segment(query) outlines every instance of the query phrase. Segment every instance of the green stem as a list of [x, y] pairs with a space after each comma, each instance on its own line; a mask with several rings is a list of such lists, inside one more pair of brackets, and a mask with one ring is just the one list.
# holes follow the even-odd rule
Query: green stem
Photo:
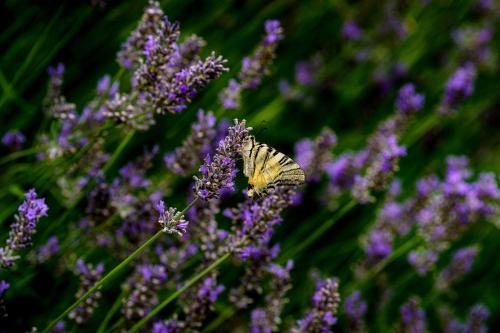
[[125, 148], [131, 140], [134, 134], [135, 134], [135, 130], [132, 130], [127, 133], [127, 135], [116, 149], [111, 157], [103, 168], [104, 172], [107, 172], [114, 164], [121, 153]]
[[112, 306], [99, 326], [96, 333], [104, 333], [106, 328], [111, 320], [113, 316], [118, 310], [120, 308], [122, 299], [125, 295], [125, 291], [122, 291]]
[[[153, 243], [159, 238], [161, 237], [164, 232], [160, 230], [144, 243], [137, 249], [114, 268], [106, 275], [98, 281], [97, 281], [95, 285], [64, 311], [57, 318], [50, 322], [48, 326], [41, 333], [48, 333], [53, 326], [59, 321], [65, 317], [73, 310], [84, 301], [93, 293], [107, 282], [117, 275], [121, 271], [134, 259]], [[197, 201], [196, 197], [185, 209], [174, 217], [174, 221], [178, 221], [183, 214]]]
[[209, 333], [214, 331], [225, 321], [229, 318], [231, 318], [236, 312], [237, 311], [233, 308], [227, 308], [214, 320], [208, 325], [206, 327], [202, 332], [203, 333]]
[[136, 332], [150, 320], [155, 316], [165, 307], [197, 282], [220, 265], [230, 257], [231, 253], [232, 252], [228, 252], [214, 262], [202, 271], [189, 280], [184, 286], [177, 290], [168, 297], [161, 303], [154, 308], [151, 312], [132, 327], [128, 332], [132, 333]]
[[281, 257], [280, 262], [283, 262], [288, 259], [293, 257], [307, 248], [315, 242], [319, 238], [341, 218], [347, 213], [356, 205], [356, 201], [351, 200], [340, 210], [330, 219], [325, 222], [298, 245], [291, 248], [287, 251], [285, 251]]
[[0, 165], [2, 165], [20, 158], [31, 155], [35, 154], [41, 151], [45, 148], [43, 147], [35, 147], [33, 148], [20, 151], [14, 152], [8, 155], [1, 159], [0, 160]]

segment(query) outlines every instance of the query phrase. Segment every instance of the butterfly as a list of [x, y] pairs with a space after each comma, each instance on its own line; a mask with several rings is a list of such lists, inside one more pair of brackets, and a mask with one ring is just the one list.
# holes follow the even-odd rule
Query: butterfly
[[248, 136], [242, 146], [242, 153], [244, 165], [244, 174], [248, 177], [249, 186], [247, 194], [250, 199], [255, 195], [260, 196], [268, 193], [270, 189], [274, 189], [277, 186], [299, 186], [305, 182], [305, 175], [303, 170], [295, 161], [273, 148], [261, 143], [256, 142], [254, 136]]

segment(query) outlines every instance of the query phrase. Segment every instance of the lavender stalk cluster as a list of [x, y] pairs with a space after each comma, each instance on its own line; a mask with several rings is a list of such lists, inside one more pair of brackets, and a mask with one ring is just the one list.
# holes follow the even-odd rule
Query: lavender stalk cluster
[[275, 20], [267, 20], [264, 25], [265, 31], [266, 32], [259, 45], [252, 55], [244, 58], [242, 62], [242, 67], [238, 75], [239, 83], [236, 79], [231, 79], [227, 87], [223, 90], [219, 96], [222, 106], [226, 109], [238, 109], [240, 106], [242, 90], [253, 89], [257, 88], [261, 83], [264, 76], [269, 74], [269, 68], [273, 60], [276, 56], [276, 51], [279, 42], [284, 38], [283, 34], [283, 30], [279, 21]]
[[348, 322], [349, 332], [356, 333], [362, 333], [367, 332], [366, 323], [365, 325], [364, 317], [367, 311], [367, 304], [362, 298], [361, 292], [358, 289], [349, 295], [345, 300], [344, 305], [344, 312]]
[[462, 56], [465, 60], [469, 60], [479, 66], [484, 65], [482, 66], [493, 68], [495, 63], [495, 57], [490, 45], [493, 38], [494, 32], [492, 28], [488, 26], [481, 27], [471, 26], [465, 26], [460, 28], [453, 30], [451, 36], [455, 43], [463, 54]]
[[316, 291], [313, 296], [311, 309], [306, 313], [305, 317], [297, 322], [297, 326], [292, 328], [291, 332], [296, 333], [325, 333], [332, 332], [331, 327], [337, 322], [337, 318], [335, 317], [340, 301], [340, 296], [338, 292], [339, 285], [337, 279], [333, 278], [329, 278], [323, 281], [319, 281], [316, 288]]
[[262, 282], [267, 275], [269, 267], [278, 254], [280, 249], [278, 245], [270, 246], [267, 244], [259, 244], [259, 246], [247, 246], [244, 250], [243, 259], [246, 264], [244, 273], [240, 279], [241, 283], [236, 287], [231, 289], [229, 295], [229, 300], [236, 307], [240, 309], [244, 309], [254, 302], [253, 294], [261, 295], [263, 292]]
[[445, 91], [441, 100], [441, 104], [438, 110], [438, 112], [445, 115], [454, 113], [460, 103], [466, 98], [472, 95], [474, 88], [474, 82], [476, 78], [476, 66], [471, 62], [467, 62], [456, 70], [450, 77], [446, 83]]
[[393, 175], [398, 169], [399, 158], [406, 155], [406, 148], [399, 145], [399, 138], [406, 128], [413, 114], [419, 111], [423, 106], [425, 96], [417, 93], [414, 84], [406, 84], [400, 89], [395, 105], [398, 112], [382, 123], [368, 141], [367, 147], [355, 153], [347, 152], [337, 157], [334, 161], [327, 163], [325, 169], [330, 179], [330, 192], [333, 197], [338, 196], [343, 190], [350, 190], [354, 198], [361, 203], [366, 203], [375, 201], [371, 191], [379, 191], [385, 189]]
[[146, 129], [154, 123], [153, 114], [157, 113], [162, 114], [167, 112], [176, 113], [183, 111], [201, 89], [228, 69], [224, 67], [226, 60], [212, 52], [207, 58], [202, 61], [198, 54], [205, 43], [202, 39], [196, 36], [192, 36], [183, 43], [179, 45], [180, 28], [177, 22], [171, 23], [163, 13], [158, 2], [152, 1], [146, 8], [143, 16], [137, 28], [122, 47], [122, 51], [118, 55], [119, 62], [126, 68], [134, 69], [132, 85], [132, 92], [128, 94], [118, 93], [113, 100], [107, 102], [104, 115], [119, 122], [126, 123], [137, 129]]
[[54, 257], [57, 253], [59, 253], [60, 248], [59, 241], [57, 236], [53, 235], [48, 239], [47, 243], [39, 247], [36, 252], [36, 261], [38, 264], [42, 264], [46, 262], [50, 259]]
[[176, 210], [178, 209], [170, 207], [167, 210], [163, 201], [159, 201], [156, 206], [157, 211], [159, 216], [158, 218], [158, 222], [162, 228], [162, 231], [170, 234], [174, 233], [181, 237], [186, 233], [189, 222], [184, 219], [184, 215]]
[[[416, 193], [402, 202], [397, 202], [398, 190], [389, 196], [378, 213], [374, 226], [367, 237], [364, 248], [367, 256], [367, 265], [371, 266], [390, 255], [392, 251], [392, 245], [396, 237], [407, 235], [415, 225], [418, 233], [425, 243], [408, 254], [408, 262], [416, 269], [419, 274], [426, 274], [434, 265], [439, 258], [440, 254], [472, 224], [481, 219], [493, 217], [498, 211], [498, 201], [500, 197], [500, 191], [494, 174], [488, 173], [483, 173], [474, 181], [469, 180], [472, 174], [468, 166], [468, 160], [464, 157], [449, 157], [445, 179], [442, 181], [435, 175], [425, 177], [416, 183]], [[461, 253], [457, 258], [457, 264], [462, 262], [464, 270], [468, 261], [473, 259], [475, 251], [471, 249]], [[450, 267], [450, 271], [441, 277], [443, 283], [450, 279], [450, 284], [454, 278], [455, 268]]]
[[[81, 258], [77, 262], [77, 272], [80, 277], [80, 286], [76, 294], [77, 299], [81, 297], [99, 281], [104, 271], [104, 267], [102, 262], [95, 266], [89, 263], [85, 263]], [[98, 289], [97, 291], [88, 296], [86, 300], [69, 313], [68, 317], [80, 325], [85, 323], [91, 316], [98, 306], [98, 300], [102, 297], [101, 293]]]
[[401, 323], [398, 332], [405, 333], [422, 333], [426, 332], [427, 323], [424, 310], [420, 307], [420, 301], [416, 298], [411, 298], [409, 301], [402, 305], [400, 309], [401, 317]]
[[324, 129], [315, 140], [305, 139], [298, 141], [295, 145], [295, 159], [305, 172], [306, 178], [309, 181], [319, 181], [322, 173], [326, 165], [332, 161], [332, 149], [336, 146], [337, 140], [335, 133], [329, 129]]
[[228, 234], [224, 229], [219, 229], [216, 217], [220, 210], [220, 199], [209, 199], [211, 200], [197, 201], [196, 203], [187, 213], [188, 218], [194, 222], [190, 224], [189, 231], [190, 237], [197, 243], [205, 263], [210, 263], [216, 260], [223, 253], [224, 247]]
[[441, 308], [439, 313], [443, 328], [443, 333], [487, 333], [488, 329], [486, 325], [486, 322], [490, 315], [490, 311], [482, 304], [476, 304], [470, 308], [468, 315], [465, 321], [463, 321], [458, 318], [453, 318], [450, 311], [447, 307]]
[[291, 269], [293, 269], [293, 261], [289, 260], [284, 268], [280, 265], [272, 264], [269, 266], [268, 271], [271, 275], [271, 288], [265, 298], [266, 307], [254, 309], [251, 314], [251, 320], [250, 333], [257, 333], [278, 332], [281, 322], [281, 314], [285, 305], [288, 301], [285, 297], [287, 292], [292, 288], [290, 273]]
[[127, 297], [123, 299], [122, 304], [123, 304], [122, 311], [123, 314], [127, 320], [132, 321], [139, 320], [149, 313], [154, 306], [158, 303], [157, 293], [164, 285], [167, 279], [167, 274], [165, 268], [161, 265], [143, 264], [136, 267], [133, 274], [124, 287], [129, 293]]
[[4, 134], [1, 141], [4, 146], [5, 146], [12, 152], [18, 151], [22, 149], [22, 146], [26, 139], [24, 135], [24, 134], [19, 131], [15, 130], [17, 131], [9, 131]]
[[440, 273], [437, 278], [436, 283], [437, 288], [442, 290], [448, 288], [455, 282], [471, 270], [472, 266], [477, 255], [479, 251], [478, 246], [470, 246], [468, 247], [462, 248], [456, 251], [452, 258], [450, 262]]
[[235, 118], [233, 126], [229, 127], [228, 134], [224, 139], [220, 141], [213, 157], [209, 155], [205, 157], [204, 162], [199, 168], [202, 178], [194, 176], [195, 184], [193, 190], [196, 196], [203, 200], [215, 198], [219, 198], [224, 190], [234, 190], [234, 184], [233, 180], [236, 175], [236, 159], [240, 153], [243, 142], [248, 135], [251, 128], [246, 128], [246, 120], [239, 121]]
[[21, 257], [15, 253], [31, 245], [32, 236], [36, 233], [36, 225], [42, 217], [47, 216], [48, 207], [45, 203], [45, 199], [37, 196], [35, 189], [30, 189], [25, 195], [25, 200], [18, 208], [18, 214], [15, 215], [15, 222], [11, 224], [8, 238], [4, 247], [0, 248], [0, 266], [9, 268]]
[[202, 326], [208, 314], [215, 309], [213, 307], [219, 296], [224, 290], [224, 286], [217, 283], [217, 274], [214, 272], [200, 282], [198, 286], [188, 293], [184, 300], [183, 309], [185, 316], [184, 324], [186, 331], [193, 332], [197, 332]]
[[44, 103], [46, 111], [48, 112], [48, 114], [55, 118], [63, 120], [74, 120], [77, 118], [76, 109], [76, 105], [72, 103], [68, 103], [64, 95], [62, 95], [63, 76], [65, 69], [63, 64], [59, 63], [56, 67], [49, 67], [48, 71], [50, 78], [47, 95]]
[[203, 110], [199, 110], [197, 116], [197, 122], [192, 125], [191, 132], [181, 146], [176, 148], [174, 152], [169, 153], [164, 156], [164, 161], [168, 170], [175, 174], [185, 176], [189, 175], [195, 168], [201, 159], [202, 160], [211, 150], [211, 146], [216, 134], [215, 123], [216, 125], [216, 120], [212, 112], [205, 113]]

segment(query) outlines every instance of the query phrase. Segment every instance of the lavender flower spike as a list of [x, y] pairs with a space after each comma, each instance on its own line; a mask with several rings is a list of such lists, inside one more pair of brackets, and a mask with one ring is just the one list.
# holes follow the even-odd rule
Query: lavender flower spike
[[171, 207], [167, 210], [163, 201], [160, 200], [156, 205], [156, 209], [159, 215], [158, 221], [162, 227], [162, 231], [170, 234], [174, 233], [181, 237], [186, 232], [189, 222], [184, 219], [184, 215], [180, 215], [177, 209]]
[[476, 69], [473, 63], [469, 62], [456, 70], [446, 83], [445, 93], [442, 99], [440, 109], [439, 107], [439, 112], [443, 114], [448, 114], [453, 113], [457, 106], [464, 98], [468, 97], [472, 94], [474, 86], [474, 82], [476, 75]]
[[312, 299], [312, 308], [303, 319], [298, 321], [298, 326], [292, 329], [292, 333], [307, 333], [311, 332], [318, 333], [328, 333], [332, 332], [331, 327], [335, 324], [337, 320], [334, 316], [336, 314], [340, 301], [340, 297], [338, 291], [338, 279], [330, 278], [323, 281], [319, 281], [316, 291]]
[[479, 251], [477, 246], [470, 246], [458, 250], [454, 255], [449, 265], [443, 269], [436, 282], [438, 287], [439, 288], [443, 289], [449, 286], [459, 279], [471, 269], [473, 262]]
[[194, 177], [195, 183], [193, 190], [197, 196], [203, 200], [220, 197], [222, 190], [227, 189], [232, 190], [234, 186], [233, 180], [236, 174], [236, 159], [240, 153], [242, 144], [252, 128], [246, 128], [246, 120], [239, 121], [235, 118], [233, 126], [228, 128], [228, 134], [224, 139], [220, 141], [214, 156], [211, 158], [208, 154], [205, 159], [204, 163], [199, 169], [203, 178]]
[[10, 132], [6, 132], [2, 138], [2, 144], [7, 147], [12, 151], [17, 151], [21, 150], [22, 146], [22, 145], [25, 141], [25, 136], [19, 131], [8, 131]]
[[16, 222], [11, 225], [9, 236], [6, 242], [6, 246], [0, 249], [0, 266], [7, 267], [11, 267], [13, 264], [19, 257], [13, 253], [25, 248], [31, 244], [31, 239], [36, 231], [36, 225], [41, 217], [47, 216], [48, 207], [45, 203], [45, 198], [38, 198], [34, 189], [30, 189], [25, 195], [25, 201], [19, 206], [17, 215], [15, 216]]
[[487, 333], [487, 328], [485, 322], [490, 314], [489, 310], [481, 304], [476, 304], [478, 305], [473, 306], [470, 311], [468, 320], [463, 331], [465, 333]]
[[276, 56], [276, 51], [278, 44], [283, 38], [283, 30], [278, 20], [267, 20], [264, 25], [266, 33], [262, 39], [260, 44], [251, 56], [245, 57], [242, 61], [242, 67], [238, 75], [239, 82], [233, 79], [229, 81], [228, 86], [220, 93], [219, 98], [222, 105], [225, 109], [236, 109], [240, 107], [241, 93], [242, 89], [256, 89], [261, 83], [263, 77], [269, 73], [269, 67]]
[[361, 297], [360, 291], [356, 290], [349, 296], [345, 299], [344, 306], [344, 311], [348, 320], [349, 326], [349, 332], [358, 332], [356, 333], [366, 332], [366, 326], [363, 318], [367, 310], [367, 305], [365, 301]]
[[[99, 281], [104, 271], [104, 267], [102, 263], [100, 263], [95, 267], [91, 264], [86, 264], [81, 258], [77, 262], [77, 271], [80, 276], [80, 288], [76, 294], [76, 298], [80, 298], [82, 296]], [[68, 317], [73, 320], [78, 324], [83, 324], [89, 319], [98, 305], [98, 301], [101, 297], [101, 293], [99, 290], [92, 294], [81, 304], [69, 313]]]
[[410, 114], [420, 110], [423, 106], [425, 99], [424, 95], [416, 93], [415, 86], [410, 83], [404, 85], [399, 91], [398, 97], [395, 103], [396, 106], [399, 111], [405, 114]]
[[411, 333], [424, 333], [426, 330], [426, 322], [424, 310], [420, 307], [419, 302], [416, 298], [411, 298], [407, 303], [403, 304], [400, 310], [402, 318], [401, 328], [400, 332]]

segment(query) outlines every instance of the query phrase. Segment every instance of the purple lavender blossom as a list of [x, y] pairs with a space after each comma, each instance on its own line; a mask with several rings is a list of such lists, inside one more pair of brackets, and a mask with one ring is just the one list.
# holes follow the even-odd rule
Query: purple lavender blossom
[[47, 95], [44, 101], [44, 106], [47, 111], [52, 117], [63, 120], [67, 120], [71, 121], [75, 120], [77, 116], [76, 111], [76, 105], [72, 103], [67, 103], [65, 96], [62, 95], [63, 74], [65, 69], [63, 64], [59, 63], [56, 67], [48, 67], [48, 73], [50, 76]]
[[271, 275], [271, 289], [265, 298], [266, 307], [262, 308], [253, 309], [251, 316], [252, 320], [250, 328], [250, 332], [274, 332], [279, 331], [279, 327], [281, 323], [281, 315], [283, 308], [288, 301], [285, 297], [286, 294], [292, 287], [291, 283], [290, 272], [293, 267], [293, 261], [289, 260], [285, 267], [273, 264], [269, 264], [268, 271]]
[[59, 242], [57, 236], [53, 235], [48, 240], [46, 244], [39, 247], [37, 251], [36, 257], [36, 261], [41, 264], [49, 260], [50, 259], [59, 252], [60, 248], [59, 246]]
[[149, 313], [152, 308], [158, 303], [157, 293], [161, 288], [167, 279], [167, 275], [164, 267], [160, 265], [143, 264], [138, 266], [137, 266], [131, 278], [127, 282], [125, 289], [129, 291], [128, 296], [122, 300], [123, 305], [122, 312], [126, 319], [131, 321], [138, 320], [142, 318]]
[[269, 271], [269, 267], [273, 259], [275, 259], [279, 252], [279, 245], [271, 246], [267, 243], [264, 242], [258, 245], [248, 245], [240, 252], [240, 259], [247, 263], [244, 274], [240, 279], [241, 282], [239, 286], [230, 290], [229, 299], [234, 306], [240, 309], [246, 308], [255, 301], [250, 295], [255, 294], [260, 294], [263, 292], [262, 281]]
[[366, 332], [366, 326], [363, 318], [367, 310], [367, 306], [366, 302], [362, 299], [360, 291], [357, 290], [353, 292], [346, 298], [344, 304], [344, 311], [348, 321], [349, 327], [349, 332], [358, 332], [356, 333]]
[[51, 330], [50, 333], [67, 333], [68, 331], [66, 330], [65, 323], [64, 321], [58, 321], [55, 325]]
[[180, 333], [184, 331], [185, 326], [184, 322], [182, 322], [176, 319], [169, 319], [171, 320], [162, 321], [158, 321], [154, 323], [152, 329], [152, 333]]
[[48, 207], [45, 203], [45, 198], [38, 198], [38, 197], [34, 189], [30, 189], [25, 195], [25, 201], [18, 207], [18, 213], [15, 217], [16, 222], [11, 225], [8, 238], [6, 242], [6, 246], [0, 249], [0, 266], [7, 267], [11, 267], [15, 261], [20, 257], [14, 253], [29, 246], [31, 243], [32, 236], [36, 233], [36, 225], [41, 217], [47, 216]]
[[232, 110], [240, 108], [242, 86], [234, 79], [230, 79], [228, 85], [225, 89], [220, 92], [219, 98], [224, 109]]
[[199, 283], [197, 287], [189, 292], [185, 299], [186, 304], [182, 307], [186, 316], [184, 322], [186, 326], [186, 331], [191, 331], [198, 330], [202, 325], [210, 310], [213, 311], [213, 305], [216, 301], [218, 297], [225, 289], [223, 285], [217, 285], [216, 274], [212, 273], [210, 276], [206, 277]]
[[224, 139], [220, 141], [213, 157], [207, 156], [204, 161], [204, 163], [199, 169], [203, 178], [194, 177], [195, 184], [193, 189], [196, 195], [203, 200], [220, 197], [221, 193], [225, 189], [233, 190], [234, 186], [233, 180], [236, 174], [236, 168], [235, 161], [241, 150], [241, 147], [251, 128], [245, 128], [246, 123], [245, 120], [239, 121], [235, 118], [234, 125], [228, 129], [228, 134]]
[[264, 23], [266, 34], [263, 38], [261, 44], [252, 55], [243, 59], [242, 63], [242, 67], [238, 77], [241, 83], [242, 89], [255, 89], [261, 82], [263, 76], [269, 73], [269, 67], [276, 55], [275, 54], [278, 44], [283, 38], [283, 30], [278, 20], [268, 20]]
[[10, 284], [6, 281], [4, 280], [0, 280], [0, 318], [3, 318], [7, 316], [7, 311], [4, 302], [4, 297], [7, 290], [8, 289], [10, 288]]
[[164, 160], [167, 168], [172, 172], [176, 174], [185, 176], [192, 172], [201, 159], [209, 153], [211, 149], [211, 144], [215, 137], [216, 133], [215, 126], [216, 120], [212, 112], [203, 113], [203, 110], [199, 110], [197, 115], [198, 121], [192, 125], [192, 129], [190, 134], [184, 141], [180, 147], [175, 149], [175, 151], [164, 156]]
[[427, 273], [434, 265], [438, 259], [438, 254], [434, 251], [430, 249], [420, 248], [419, 249], [412, 251], [408, 254], [408, 261], [410, 265], [414, 267], [418, 274], [423, 275]]
[[335, 133], [328, 129], [324, 129], [318, 137], [313, 141], [309, 139], [304, 139], [296, 143], [295, 148], [295, 159], [305, 172], [306, 178], [310, 181], [319, 181], [322, 172], [331, 160], [332, 156], [331, 150], [335, 147], [337, 140]]
[[414, 113], [420, 110], [423, 106], [425, 99], [424, 95], [416, 93], [415, 85], [409, 83], [401, 87], [398, 97], [395, 103], [397, 108], [400, 112], [409, 114]]
[[490, 314], [489, 310], [485, 306], [481, 304], [477, 304], [470, 309], [468, 320], [465, 326], [463, 332], [466, 333], [487, 333], [487, 328], [485, 322]]
[[368, 258], [370, 262], [376, 263], [385, 258], [389, 256], [392, 252], [392, 248], [393, 236], [391, 232], [385, 230], [379, 229], [374, 229], [370, 234], [365, 247], [365, 251]]
[[[77, 262], [77, 274], [80, 275], [80, 287], [76, 295], [77, 299], [83, 296], [88, 290], [94, 286], [97, 281], [99, 281], [104, 271], [104, 267], [102, 263], [100, 263], [95, 267], [91, 264], [86, 264], [81, 258]], [[69, 313], [68, 317], [80, 325], [85, 323], [91, 316], [98, 305], [98, 300], [102, 297], [101, 292], [99, 290], [88, 296], [88, 297], [85, 301]]]
[[363, 35], [363, 30], [359, 27], [355, 21], [351, 20], [346, 20], [348, 21], [345, 21], [342, 27], [342, 37], [348, 40], [359, 40]]
[[411, 298], [409, 301], [401, 306], [400, 311], [402, 320], [401, 327], [401, 332], [410, 333], [424, 333], [426, 330], [426, 323], [425, 312], [420, 306], [419, 300], [415, 298]]
[[304, 333], [308, 332], [323, 333], [332, 332], [331, 327], [337, 322], [337, 318], [335, 317], [340, 301], [340, 297], [338, 291], [338, 280], [331, 278], [319, 282], [317, 285], [316, 291], [313, 296], [311, 310], [307, 312], [304, 318], [298, 321], [296, 327], [292, 328], [291, 332], [296, 333]]
[[2, 144], [7, 147], [10, 151], [17, 151], [21, 150], [22, 146], [25, 141], [26, 138], [25, 138], [24, 134], [19, 131], [7, 131], [2, 138]]
[[441, 101], [441, 106], [438, 111], [443, 114], [448, 114], [453, 113], [456, 108], [461, 101], [473, 94], [474, 83], [476, 76], [476, 67], [470, 62], [469, 62], [458, 68], [447, 81], [444, 95]]
[[225, 109], [239, 109], [241, 101], [241, 92], [244, 90], [257, 88], [261, 83], [263, 77], [269, 74], [269, 68], [273, 60], [276, 56], [276, 51], [278, 44], [283, 38], [283, 30], [278, 20], [267, 20], [264, 25], [266, 34], [262, 39], [260, 44], [256, 49], [252, 55], [245, 57], [242, 61], [242, 67], [238, 75], [239, 82], [234, 79], [230, 80], [227, 87], [220, 92], [219, 97], [220, 102]]
[[378, 190], [383, 189], [388, 182], [390, 177], [398, 170], [398, 163], [399, 158], [406, 155], [406, 148], [402, 146], [398, 146], [396, 134], [385, 136], [379, 135], [375, 138], [379, 140], [370, 144], [379, 145], [376, 149], [380, 151], [374, 151], [366, 171], [366, 175], [362, 176], [356, 176], [354, 180], [354, 185], [352, 191], [353, 196], [361, 203], [373, 202], [374, 198], [371, 194], [371, 189]]
[[187, 230], [189, 222], [184, 219], [184, 215], [180, 215], [177, 211], [177, 209], [171, 207], [167, 210], [163, 201], [161, 200], [156, 204], [156, 209], [159, 215], [158, 222], [162, 226], [162, 231], [170, 234], [175, 233], [181, 238]]
[[142, 17], [135, 31], [133, 31], [127, 40], [122, 46], [122, 50], [118, 54], [118, 62], [125, 68], [129, 69], [133, 66], [138, 64], [142, 55], [147, 38], [147, 36], [156, 34], [158, 27], [158, 23], [164, 14], [159, 5], [159, 2], [150, 0], [148, 5], [145, 9]]
[[463, 275], [470, 271], [475, 258], [479, 251], [477, 246], [470, 246], [468, 247], [462, 248], [456, 251], [452, 258], [450, 263], [442, 270], [436, 282], [439, 289], [443, 289], [452, 285], [456, 281], [460, 279]]

